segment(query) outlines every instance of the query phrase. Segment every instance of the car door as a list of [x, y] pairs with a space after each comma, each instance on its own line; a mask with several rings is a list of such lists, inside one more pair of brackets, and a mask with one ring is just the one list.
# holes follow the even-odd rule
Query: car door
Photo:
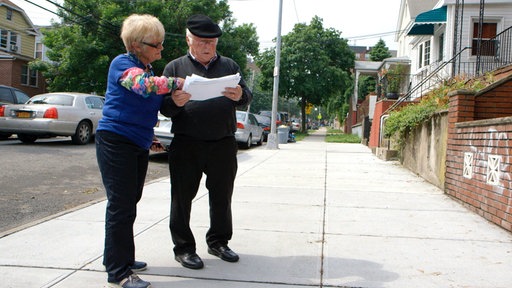
[[90, 97], [86, 97], [85, 101], [87, 106], [89, 110], [89, 116], [93, 124], [93, 133], [95, 133], [99, 121], [102, 117], [102, 111], [104, 104], [104, 99], [103, 97], [95, 96], [88, 96]]
[[253, 140], [258, 141], [261, 137], [262, 132], [262, 128], [260, 127], [256, 118], [253, 114], [248, 114], [248, 121], [252, 136]]

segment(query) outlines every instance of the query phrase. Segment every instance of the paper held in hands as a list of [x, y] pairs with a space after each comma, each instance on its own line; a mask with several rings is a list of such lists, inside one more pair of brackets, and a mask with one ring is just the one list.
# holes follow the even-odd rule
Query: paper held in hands
[[226, 87], [236, 87], [242, 77], [238, 74], [230, 75], [218, 78], [206, 78], [193, 74], [191, 76], [187, 76], [184, 83], [183, 90], [191, 95], [191, 100], [197, 100], [201, 101], [221, 96]]

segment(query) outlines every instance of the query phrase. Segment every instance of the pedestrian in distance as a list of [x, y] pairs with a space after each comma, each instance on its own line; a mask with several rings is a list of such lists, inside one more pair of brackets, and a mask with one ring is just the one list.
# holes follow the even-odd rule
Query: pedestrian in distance
[[[174, 245], [175, 260], [186, 268], [200, 269], [205, 265], [196, 252], [196, 244], [190, 224], [192, 202], [197, 193], [203, 173], [206, 175], [206, 187], [209, 193], [210, 217], [210, 227], [206, 234], [206, 241], [209, 253], [229, 262], [238, 262], [239, 256], [228, 247], [228, 241], [232, 238], [233, 230], [231, 203], [237, 169], [237, 143], [234, 135], [236, 131], [236, 108], [248, 105], [252, 99], [252, 94], [242, 78], [236, 87], [226, 87], [222, 94], [207, 100], [201, 101], [190, 100], [191, 95], [183, 91], [177, 90], [170, 96], [166, 96], [161, 110], [161, 114], [173, 118], [172, 130], [174, 137], [169, 148], [169, 164], [171, 187], [170, 231]], [[190, 17], [186, 24], [186, 41], [189, 49], [187, 54], [168, 63], [164, 69], [163, 76], [184, 78], [193, 74], [208, 78], [216, 78], [241, 73], [239, 65], [232, 59], [220, 55], [217, 51], [217, 44], [222, 32], [219, 26], [207, 16], [198, 14]]]
[[135, 273], [146, 269], [147, 263], [135, 260], [135, 251], [133, 227], [137, 212], [136, 206], [142, 195], [149, 159], [149, 151], [164, 151], [163, 147], [154, 136], [153, 129], [158, 119], [158, 114], [164, 95], [180, 88], [183, 79], [172, 77], [154, 76], [150, 63], [161, 58], [165, 33], [162, 23], [155, 16], [134, 14], [126, 18], [123, 22], [120, 35], [127, 52], [117, 56], [111, 63], [109, 68], [103, 116], [99, 123], [95, 139], [97, 160], [106, 192], [107, 202], [105, 221], [105, 238], [103, 263], [108, 274], [107, 287], [140, 288], [151, 287], [150, 283], [139, 278]]

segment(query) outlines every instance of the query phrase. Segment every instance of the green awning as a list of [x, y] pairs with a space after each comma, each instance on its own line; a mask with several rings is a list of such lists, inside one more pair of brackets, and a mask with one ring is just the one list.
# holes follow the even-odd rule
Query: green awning
[[441, 24], [446, 22], [447, 14], [447, 6], [443, 6], [443, 7], [436, 9], [431, 10], [420, 14], [415, 18], [414, 24], [407, 34], [408, 35], [433, 35], [434, 31], [434, 24]]

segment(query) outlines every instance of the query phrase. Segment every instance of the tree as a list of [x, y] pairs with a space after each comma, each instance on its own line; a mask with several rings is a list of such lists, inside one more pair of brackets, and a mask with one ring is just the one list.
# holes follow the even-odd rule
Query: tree
[[109, 64], [117, 55], [126, 52], [120, 36], [120, 28], [124, 19], [135, 11], [140, 14], [148, 13], [155, 16], [161, 20], [164, 25], [166, 33], [162, 59], [152, 63], [155, 73], [160, 76], [167, 62], [185, 54], [188, 48], [185, 41], [185, 30], [186, 20], [191, 14], [202, 13], [208, 15], [215, 21], [219, 22], [223, 30], [223, 35], [219, 40], [218, 49], [220, 54], [231, 58], [238, 63], [244, 72], [246, 68], [247, 56], [257, 54], [259, 45], [255, 27], [251, 24], [244, 24], [235, 28], [227, 0], [201, 0], [191, 1], [169, 0], [165, 1], [111, 0], [64, 0], [58, 11], [62, 23], [54, 23], [51, 29], [43, 29], [44, 39], [44, 44], [50, 49], [47, 55], [51, 62], [34, 61], [30, 67], [41, 71], [49, 83], [48, 87], [49, 91], [71, 91], [104, 93], [106, 89], [106, 83]]
[[[350, 68], [354, 67], [354, 54], [350, 49], [346, 40], [340, 37], [341, 32], [334, 29], [324, 29], [321, 17], [314, 16], [309, 25], [301, 23], [295, 25], [293, 31], [282, 37], [282, 44], [280, 64], [279, 95], [287, 99], [295, 98], [300, 102], [302, 118], [302, 131], [306, 130], [306, 104], [310, 103], [317, 106], [326, 105], [330, 98], [341, 95], [351, 85], [350, 76]], [[263, 90], [270, 90], [273, 85], [273, 75], [275, 59], [275, 48], [270, 48], [259, 55], [255, 60], [261, 70], [261, 74], [263, 78], [260, 82]]]
[[390, 53], [388, 48], [386, 45], [385, 40], [381, 39], [375, 44], [377, 45], [373, 46], [370, 52], [370, 60], [373, 61], [383, 61], [384, 59], [392, 57], [391, 53]]
[[358, 86], [358, 99], [360, 100], [364, 100], [369, 93], [377, 91], [376, 90], [376, 81], [375, 77], [367, 75], [362, 75], [359, 77]]

